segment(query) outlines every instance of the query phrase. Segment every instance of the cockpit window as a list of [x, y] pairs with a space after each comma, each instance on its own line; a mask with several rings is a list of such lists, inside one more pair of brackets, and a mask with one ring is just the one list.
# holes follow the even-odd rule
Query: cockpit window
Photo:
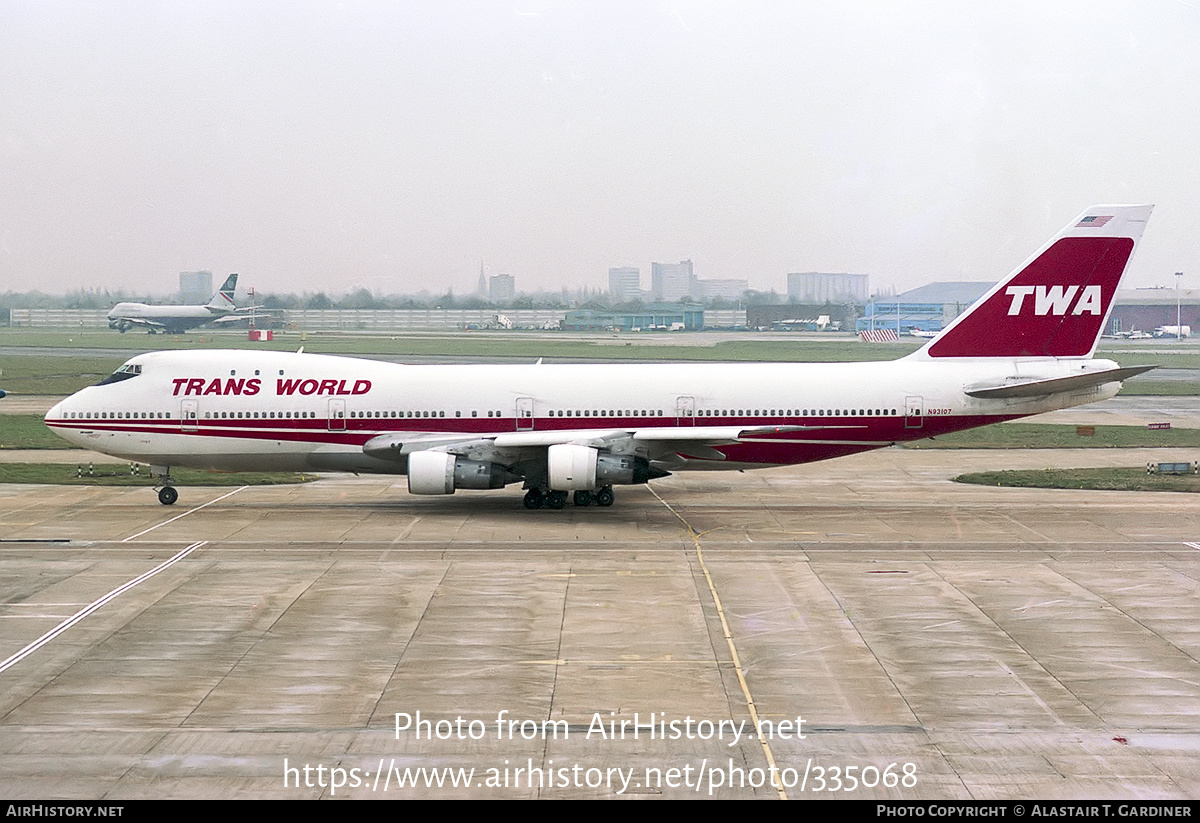
[[126, 363], [96, 385], [107, 385], [123, 381], [137, 376], [141, 374], [142, 368], [141, 364]]

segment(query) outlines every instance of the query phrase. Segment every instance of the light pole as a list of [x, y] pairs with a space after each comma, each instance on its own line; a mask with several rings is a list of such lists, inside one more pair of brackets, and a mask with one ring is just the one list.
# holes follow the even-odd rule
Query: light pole
[[1177, 342], [1181, 341], [1182, 337], [1181, 312], [1181, 293], [1180, 288], [1183, 272], [1175, 272], [1176, 281], [1177, 303]]

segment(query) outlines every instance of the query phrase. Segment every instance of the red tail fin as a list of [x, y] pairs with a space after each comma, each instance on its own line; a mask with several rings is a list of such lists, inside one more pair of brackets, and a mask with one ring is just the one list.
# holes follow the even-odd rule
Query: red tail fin
[[1133, 206], [1097, 206], [1087, 210], [1005, 280], [1000, 282], [921, 350], [928, 357], [1091, 357], [1112, 307], [1115, 292], [1148, 219], [1152, 205]]

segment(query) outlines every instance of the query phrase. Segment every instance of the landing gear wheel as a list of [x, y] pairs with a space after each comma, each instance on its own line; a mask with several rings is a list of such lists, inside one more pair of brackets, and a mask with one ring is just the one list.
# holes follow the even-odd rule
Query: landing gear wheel
[[526, 493], [524, 497], [523, 504], [526, 509], [541, 509], [545, 504], [541, 491], [536, 488], [531, 488]]
[[550, 491], [545, 497], [545, 503], [546, 507], [551, 509], [560, 510], [564, 508], [566, 504], [567, 495], [565, 491]]
[[593, 501], [593, 492], [586, 490], [574, 491], [573, 501], [574, 505], [584, 507], [589, 506]]
[[178, 492], [173, 486], [163, 486], [158, 493], [158, 498], [161, 504], [169, 506], [177, 502], [178, 498]]
[[605, 486], [595, 493], [595, 500], [596, 504], [602, 507], [608, 507], [613, 505], [615, 498], [611, 486]]

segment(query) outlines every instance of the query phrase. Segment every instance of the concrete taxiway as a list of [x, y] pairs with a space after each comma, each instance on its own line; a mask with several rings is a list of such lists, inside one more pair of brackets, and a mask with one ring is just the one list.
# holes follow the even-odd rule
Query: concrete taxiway
[[334, 477], [300, 487], [182, 488], [179, 505], [162, 508], [149, 489], [0, 486], [0, 793], [10, 797], [120, 799], [143, 797], [516, 797], [1189, 798], [1200, 796], [1200, 509], [1193, 495], [982, 488], [949, 482], [959, 471], [1028, 466], [1136, 465], [1177, 456], [1149, 450], [884, 451], [821, 464], [743, 474], [690, 474], [619, 491], [616, 507], [528, 512], [517, 489], [430, 499], [408, 496], [402, 478]]

